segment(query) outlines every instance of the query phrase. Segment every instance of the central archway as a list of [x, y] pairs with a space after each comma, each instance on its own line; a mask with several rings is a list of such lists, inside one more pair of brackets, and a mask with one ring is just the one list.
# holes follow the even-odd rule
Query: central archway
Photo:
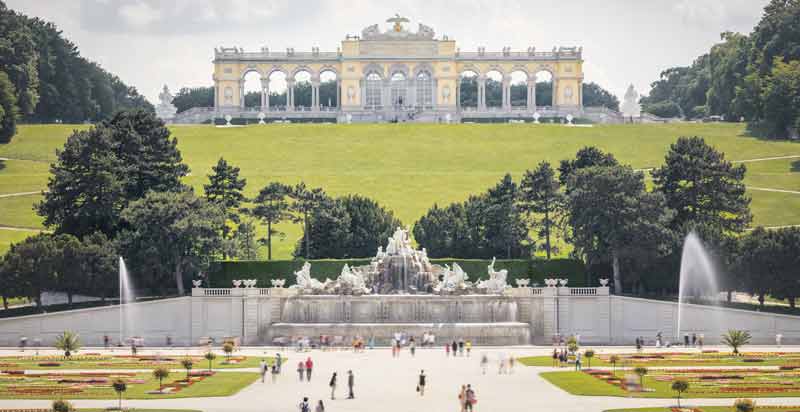
[[459, 95], [458, 97], [459, 107], [469, 109], [477, 109], [478, 105], [478, 73], [471, 70], [467, 70], [460, 73], [459, 86]]

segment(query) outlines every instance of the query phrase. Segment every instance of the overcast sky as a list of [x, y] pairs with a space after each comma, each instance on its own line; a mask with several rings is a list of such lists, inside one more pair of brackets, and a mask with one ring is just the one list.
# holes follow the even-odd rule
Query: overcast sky
[[499, 51], [504, 45], [523, 52], [530, 44], [541, 50], [549, 50], [554, 46], [584, 46], [585, 82], [597, 82], [621, 97], [629, 83], [643, 93], [664, 68], [686, 64], [717, 42], [722, 31], [751, 32], [768, 0], [547, 0], [304, 0], [5, 0], [10, 8], [54, 22], [79, 48], [82, 55], [99, 63], [155, 102], [161, 85], [167, 84], [173, 91], [183, 86], [211, 86], [213, 48], [217, 46], [239, 46], [252, 51], [267, 45], [272, 51], [293, 47], [299, 52], [318, 45], [322, 51], [334, 51], [346, 34], [357, 34], [363, 27], [377, 23], [386, 28], [385, 18], [397, 13], [408, 17], [414, 30], [418, 22], [432, 26], [439, 37], [446, 33], [465, 52], [481, 46]]

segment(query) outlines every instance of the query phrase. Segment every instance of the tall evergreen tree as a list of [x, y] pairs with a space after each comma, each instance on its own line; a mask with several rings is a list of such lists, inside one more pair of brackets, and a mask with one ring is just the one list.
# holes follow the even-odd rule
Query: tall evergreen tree
[[594, 146], [588, 146], [579, 150], [576, 154], [575, 159], [561, 160], [559, 168], [559, 183], [568, 190], [569, 188], [567, 183], [571, 175], [579, 169], [596, 166], [614, 166], [619, 164], [616, 158], [610, 153], [606, 153]]
[[743, 181], [746, 169], [744, 165], [735, 166], [730, 162], [725, 160], [724, 155], [710, 146], [701, 137], [681, 137], [671, 147], [665, 158], [665, 165], [652, 172], [656, 189], [664, 194], [668, 207], [676, 212], [670, 226], [676, 230], [685, 230], [694, 224], [715, 226], [723, 233], [737, 233], [743, 231], [752, 219], [749, 207], [750, 200]]
[[533, 170], [526, 171], [520, 184], [518, 200], [521, 211], [527, 215], [533, 229], [537, 230], [538, 236], [545, 239], [544, 248], [548, 261], [551, 257], [552, 244], [551, 240], [552, 232], [558, 217], [563, 212], [564, 202], [564, 197], [560, 190], [559, 182], [555, 177], [555, 172], [548, 162], [543, 161]]
[[272, 239], [273, 235], [282, 235], [282, 233], [275, 230], [273, 226], [292, 217], [290, 213], [290, 206], [287, 200], [287, 196], [293, 191], [290, 186], [277, 182], [273, 182], [262, 188], [254, 201], [255, 205], [251, 212], [252, 215], [258, 218], [267, 225], [267, 232], [265, 240], [267, 245], [268, 255], [268, 260], [272, 260]]
[[[246, 179], [239, 178], [240, 168], [229, 164], [224, 158], [220, 157], [217, 164], [212, 169], [213, 173], [208, 176], [209, 184], [204, 185], [205, 196], [208, 201], [220, 205], [224, 211], [226, 220], [236, 223], [240, 222], [239, 212], [242, 202], [246, 200], [242, 192], [246, 184]], [[229, 238], [230, 228], [227, 224], [223, 226], [223, 238]]]
[[19, 114], [16, 99], [16, 91], [5, 72], [0, 71], [0, 143], [7, 143], [16, 132], [16, 124]]
[[295, 186], [288, 195], [292, 202], [289, 210], [293, 213], [292, 218], [293, 222], [303, 224], [304, 237], [302, 242], [305, 250], [297, 255], [310, 259], [312, 258], [311, 251], [310, 233], [311, 228], [309, 224], [312, 214], [320, 210], [323, 204], [329, 199], [322, 189], [318, 188], [309, 189], [303, 181]]

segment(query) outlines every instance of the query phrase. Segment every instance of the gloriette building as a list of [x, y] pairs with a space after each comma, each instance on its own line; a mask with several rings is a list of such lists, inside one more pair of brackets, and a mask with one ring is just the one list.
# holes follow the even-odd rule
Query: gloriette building
[[[178, 117], [178, 122], [211, 117], [237, 117], [293, 120], [362, 121], [459, 121], [504, 120], [564, 117], [591, 117], [599, 121], [614, 114], [604, 110], [584, 110], [582, 103], [583, 61], [581, 47], [558, 47], [544, 52], [530, 46], [524, 51], [513, 51], [508, 46], [497, 52], [480, 47], [475, 51], [461, 51], [454, 40], [447, 36], [437, 37], [431, 27], [419, 23], [416, 33], [405, 28], [406, 18], [396, 16], [387, 20], [392, 25], [383, 30], [377, 24], [364, 28], [359, 36], [346, 36], [337, 51], [327, 52], [314, 48], [309, 52], [296, 51], [292, 48], [282, 51], [272, 51], [265, 47], [258, 51], [246, 51], [237, 47], [215, 48], [213, 80], [215, 88], [214, 109], [195, 110]], [[245, 104], [245, 79], [252, 72], [260, 77], [260, 105]], [[543, 102], [536, 102], [537, 80], [552, 79], [552, 97]], [[276, 77], [286, 80], [285, 97], [275, 98], [271, 85]], [[302, 101], [297, 93], [302, 78], [305, 87]], [[324, 82], [328, 85], [323, 97]]]

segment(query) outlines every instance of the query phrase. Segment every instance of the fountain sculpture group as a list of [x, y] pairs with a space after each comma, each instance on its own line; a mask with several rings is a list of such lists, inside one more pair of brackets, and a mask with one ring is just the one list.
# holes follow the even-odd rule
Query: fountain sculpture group
[[432, 264], [428, 258], [426, 249], [417, 250], [412, 247], [408, 229], [398, 228], [388, 240], [386, 248], [379, 247], [375, 256], [368, 265], [352, 267], [345, 265], [337, 279], [320, 281], [312, 277], [310, 263], [306, 262], [300, 270], [294, 273], [297, 283], [291, 287], [297, 289], [300, 294], [313, 295], [353, 295], [358, 296], [372, 294], [431, 294], [444, 295], [489, 294], [502, 294], [509, 286], [507, 282], [508, 271], [504, 269], [498, 271], [494, 270], [495, 259], [488, 267], [489, 279], [470, 283], [468, 274], [454, 261], [453, 266]]

